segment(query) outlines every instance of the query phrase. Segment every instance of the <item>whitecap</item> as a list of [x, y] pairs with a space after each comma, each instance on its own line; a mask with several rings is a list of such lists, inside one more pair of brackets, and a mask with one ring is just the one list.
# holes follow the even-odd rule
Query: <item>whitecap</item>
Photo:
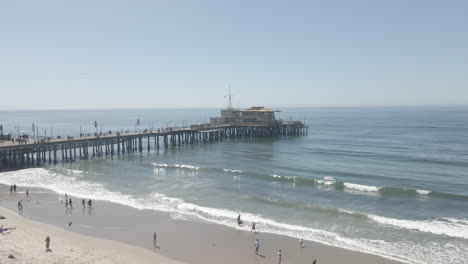
[[346, 183], [345, 181], [344, 186], [345, 188], [358, 191], [367, 192], [378, 192], [381, 188], [382, 187], [364, 185], [351, 183]]

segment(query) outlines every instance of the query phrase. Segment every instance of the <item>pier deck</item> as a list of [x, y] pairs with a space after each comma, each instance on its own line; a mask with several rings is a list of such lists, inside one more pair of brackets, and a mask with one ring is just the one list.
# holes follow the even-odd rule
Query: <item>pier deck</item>
[[47, 139], [42, 138], [37, 140], [30, 139], [25, 142], [0, 141], [0, 171], [20, 169], [25, 167], [38, 166], [47, 162], [50, 163], [60, 161], [72, 161], [78, 159], [85, 159], [96, 156], [141, 152], [146, 148], [148, 152], [152, 149], [159, 150], [160, 146], [165, 147], [224, 140], [229, 138], [246, 137], [301, 136], [308, 134], [308, 127], [301, 122], [285, 122], [272, 125], [243, 123], [239, 124], [212, 125], [208, 124], [197, 125], [181, 128], [170, 128], [159, 130], [146, 130], [139, 132], [122, 133], [118, 132], [75, 137], [68, 136], [59, 138]]

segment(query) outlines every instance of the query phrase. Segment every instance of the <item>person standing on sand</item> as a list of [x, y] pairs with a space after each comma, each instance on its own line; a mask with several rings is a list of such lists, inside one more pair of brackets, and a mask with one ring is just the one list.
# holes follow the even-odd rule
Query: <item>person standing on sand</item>
[[13, 191], [16, 192], [16, 184], [14, 184], [13, 187]]
[[255, 244], [255, 254], [258, 255], [258, 251], [259, 251], [260, 244], [258, 239], [256, 239]]
[[299, 242], [301, 248], [303, 248], [303, 239], [301, 238]]
[[26, 196], [29, 200], [29, 189], [27, 189], [26, 192]]
[[45, 240], [46, 244], [46, 252], [49, 252], [50, 250], [50, 238], [48, 235]]
[[281, 248], [278, 252], [278, 263], [281, 264], [282, 262], [282, 253]]
[[18, 203], [18, 211], [21, 212], [22, 212], [23, 208], [22, 204], [22, 200], [21, 199]]
[[72, 200], [70, 197], [69, 202], [70, 209], [72, 209]]
[[157, 236], [156, 232], [154, 232], [153, 237], [153, 247], [157, 247]]
[[256, 224], [254, 221], [251, 228], [251, 232], [256, 232]]
[[14, 192], [13, 191], [13, 185], [10, 185], [10, 193]]

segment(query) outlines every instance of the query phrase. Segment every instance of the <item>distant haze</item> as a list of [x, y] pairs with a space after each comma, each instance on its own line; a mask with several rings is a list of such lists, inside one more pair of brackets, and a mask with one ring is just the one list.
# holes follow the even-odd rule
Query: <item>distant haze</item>
[[468, 1], [399, 1], [274, 1], [117, 1], [113, 0], [93, 1], [46, 1], [4, 1], [0, 8], [0, 110], [13, 109], [154, 108], [191, 108], [222, 107], [226, 105], [229, 84], [232, 88], [234, 106], [264, 105], [271, 107], [468, 105]]

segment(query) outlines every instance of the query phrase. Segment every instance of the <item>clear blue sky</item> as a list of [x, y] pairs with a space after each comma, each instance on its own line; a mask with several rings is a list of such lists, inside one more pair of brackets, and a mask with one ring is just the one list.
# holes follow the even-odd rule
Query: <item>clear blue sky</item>
[[97, 0], [63, 1], [29, 1], [2, 1], [0, 5], [0, 109], [115, 108], [221, 107], [226, 104], [227, 87], [231, 84], [236, 106], [264, 105], [274, 107], [301, 106], [365, 106], [468, 105], [468, 1], [393, 0], [389, 1], [372, 0], [366, 1], [242, 1], [139, 1]]

